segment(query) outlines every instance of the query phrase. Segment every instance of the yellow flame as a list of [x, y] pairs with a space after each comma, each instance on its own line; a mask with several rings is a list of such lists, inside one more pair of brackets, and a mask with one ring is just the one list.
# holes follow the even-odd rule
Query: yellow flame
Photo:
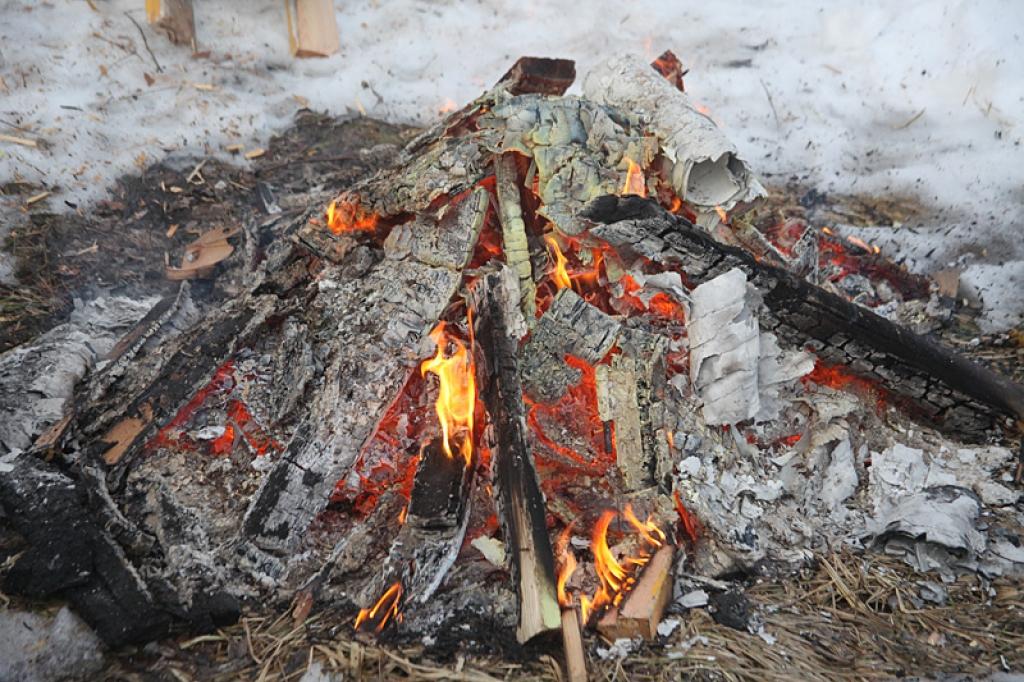
[[634, 513], [630, 504], [626, 504], [624, 509], [623, 514], [628, 523], [636, 530], [643, 540], [655, 548], [659, 548], [664, 544], [666, 537], [664, 533], [650, 517], [644, 522], [640, 522]]
[[554, 265], [551, 273], [554, 283], [558, 289], [571, 288], [572, 283], [566, 267], [567, 259], [563, 254], [552, 234], [548, 234], [543, 237], [551, 250], [554, 261]]
[[[462, 437], [456, 446], [468, 463], [471, 459], [473, 422], [476, 400], [475, 368], [471, 355], [464, 344], [445, 333], [445, 326], [442, 321], [431, 333], [430, 337], [438, 345], [435, 356], [421, 363], [421, 375], [431, 372], [439, 378], [439, 390], [435, 406], [442, 432], [444, 452], [450, 457], [454, 457], [453, 440]], [[450, 357], [445, 357], [445, 347], [450, 343], [454, 348]]]
[[[371, 609], [361, 609], [354, 623], [354, 628], [358, 630], [364, 623], [373, 620], [378, 622], [373, 629], [378, 633], [382, 632], [388, 621], [393, 617], [398, 616], [399, 606], [403, 590], [400, 582], [396, 582], [389, 587]], [[378, 613], [380, 616], [378, 621]]]
[[728, 216], [725, 210], [720, 206], [715, 206], [715, 211], [723, 224], [728, 224]]
[[642, 197], [647, 197], [647, 191], [646, 182], [642, 168], [631, 159], [627, 158], [628, 166], [625, 182], [619, 195], [638, 195]]

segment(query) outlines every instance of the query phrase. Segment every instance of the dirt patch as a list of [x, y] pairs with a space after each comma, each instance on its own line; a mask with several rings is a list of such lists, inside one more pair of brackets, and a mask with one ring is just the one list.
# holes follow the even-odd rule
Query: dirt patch
[[[149, 166], [141, 174], [122, 177], [108, 198], [87, 209], [74, 206], [68, 213], [50, 213], [41, 202], [30, 213], [25, 224], [10, 231], [4, 247], [14, 257], [16, 285], [0, 284], [0, 353], [64, 321], [73, 306], [74, 298], [98, 289], [140, 297], [168, 294], [176, 285], [165, 278], [164, 269], [167, 260], [176, 264], [183, 247], [210, 228], [240, 226], [265, 213], [276, 197], [318, 186], [334, 191], [387, 161], [413, 130], [362, 117], [338, 119], [303, 110], [297, 115], [294, 127], [272, 139], [265, 154], [249, 163], [240, 159], [238, 166], [207, 158], [174, 159]], [[210, 296], [225, 295], [228, 283], [211, 287]], [[4, 187], [5, 193], [23, 194], [21, 185]]]

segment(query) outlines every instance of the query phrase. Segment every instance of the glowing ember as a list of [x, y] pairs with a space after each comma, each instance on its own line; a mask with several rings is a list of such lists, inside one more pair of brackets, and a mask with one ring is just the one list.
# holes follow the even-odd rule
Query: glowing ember
[[353, 625], [356, 630], [362, 629], [370, 629], [379, 634], [393, 617], [400, 621], [399, 607], [403, 591], [401, 583], [397, 581], [388, 588], [374, 606], [368, 609], [361, 609]]
[[376, 229], [379, 218], [377, 214], [368, 212], [357, 203], [348, 201], [332, 201], [326, 209], [326, 222], [329, 229], [335, 234], [341, 234], [347, 232], [372, 231]]
[[[438, 396], [435, 406], [442, 431], [444, 452], [450, 457], [454, 457], [453, 443], [468, 463], [471, 459], [473, 420], [477, 396], [475, 380], [475, 367], [471, 355], [464, 344], [456, 338], [445, 333], [445, 325], [442, 321], [431, 333], [430, 337], [437, 345], [436, 355], [421, 364], [421, 376], [429, 372], [435, 374], [439, 380]], [[445, 349], [449, 344], [454, 348], [451, 356], [445, 358]]]
[[572, 284], [570, 277], [566, 268], [567, 260], [559, 247], [557, 242], [552, 235], [548, 234], [544, 238], [550, 249], [554, 260], [553, 268], [550, 273], [555, 284], [558, 289], [571, 288]]
[[627, 158], [628, 166], [625, 182], [619, 195], [637, 195], [643, 197], [647, 196], [646, 180], [642, 168], [631, 159]]
[[699, 520], [686, 508], [681, 499], [678, 491], [673, 491], [673, 502], [683, 530], [686, 537], [692, 545], [696, 544], [702, 532], [702, 527]]

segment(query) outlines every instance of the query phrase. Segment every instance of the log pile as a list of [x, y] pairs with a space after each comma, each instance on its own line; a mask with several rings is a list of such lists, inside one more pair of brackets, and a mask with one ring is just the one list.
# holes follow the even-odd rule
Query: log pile
[[[488, 92], [408, 143], [393, 165], [355, 183], [329, 203], [279, 216], [244, 234], [259, 245], [236, 298], [197, 315], [188, 281], [136, 323], [78, 389], [62, 417], [28, 449], [3, 462], [0, 495], [4, 516], [27, 544], [3, 576], [5, 591], [36, 597], [64, 596], [111, 645], [148, 641], [176, 630], [207, 631], [237, 618], [244, 603], [301, 596], [360, 613], [359, 628], [374, 633], [435, 603], [469, 604], [454, 595], [468, 538], [500, 541], [491, 588], [513, 599], [515, 623], [492, 616], [522, 644], [563, 629], [574, 679], [585, 677], [578, 613], [561, 601], [551, 533], [631, 500], [648, 501], [652, 514], [641, 535], [658, 528], [657, 548], [626, 575], [593, 570], [618, 591], [591, 620], [606, 637], [654, 637], [670, 596], [675, 565], [695, 558], [666, 541], [684, 460], [701, 459], [717, 432], [782, 418], [785, 392], [813, 391], [799, 382], [817, 360], [868, 380], [913, 418], [966, 439], [989, 437], [1024, 415], [1024, 389], [946, 348], [713, 235], [691, 222], [720, 208], [742, 210], [764, 190], [714, 123], [695, 110], [681, 90], [635, 59], [611, 60], [585, 80], [585, 98], [563, 95], [576, 76], [571, 61], [523, 58]], [[430, 354], [428, 334], [441, 321], [469, 344], [480, 390], [465, 437], [480, 446], [467, 458], [446, 451], [445, 390], [418, 380], [417, 365]], [[547, 261], [549, 242], [570, 250], [574, 272]], [[682, 517], [692, 546], [697, 523]], [[608, 540], [590, 544], [595, 562]], [[736, 436], [739, 453], [753, 447]], [[357, 487], [358, 500], [340, 494]]]

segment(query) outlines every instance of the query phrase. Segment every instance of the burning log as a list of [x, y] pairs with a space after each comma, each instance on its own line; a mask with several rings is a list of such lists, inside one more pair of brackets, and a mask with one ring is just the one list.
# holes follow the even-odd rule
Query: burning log
[[[380, 594], [384, 585], [391, 585], [384, 592], [386, 597], [398, 584], [400, 592], [395, 599], [395, 612], [406, 602], [425, 603], [437, 590], [455, 559], [464, 539], [468, 519], [475, 458], [456, 451], [453, 456], [445, 452], [440, 436], [424, 446], [421, 451], [410, 500], [401, 529], [394, 541], [385, 563], [381, 581], [373, 586], [371, 594]], [[378, 632], [387, 624], [372, 614], [371, 622]]]
[[765, 190], [739, 157], [736, 148], [709, 117], [690, 101], [688, 96], [640, 59], [629, 55], [607, 60], [593, 69], [583, 82], [584, 94], [593, 101], [614, 106], [649, 117], [648, 127], [661, 139], [663, 151], [667, 158], [667, 173], [678, 196], [704, 212], [711, 212], [718, 208], [730, 210], [739, 203], [747, 203], [765, 195]]
[[540, 319], [521, 352], [521, 371], [523, 384], [531, 397], [546, 402], [556, 401], [569, 386], [577, 383], [580, 378], [579, 371], [563, 362], [566, 355], [573, 355], [592, 365], [604, 358], [614, 345], [621, 326], [611, 317], [585, 301], [571, 289], [565, 288], [559, 291], [550, 307]]
[[483, 352], [484, 399], [494, 431], [494, 478], [498, 506], [519, 603], [518, 641], [525, 642], [540, 634], [558, 629], [562, 621], [556, 594], [555, 562], [546, 526], [545, 500], [539, 486], [527, 440], [526, 414], [517, 365], [516, 335], [525, 331], [522, 321], [518, 319], [519, 294], [513, 273], [506, 268], [481, 276], [472, 293], [477, 340]]
[[636, 584], [618, 607], [613, 607], [598, 621], [597, 630], [609, 640], [640, 637], [649, 640], [654, 639], [657, 633], [657, 627], [661, 620], [673, 590], [672, 570], [675, 552], [675, 546], [666, 544], [656, 551], [644, 567], [640, 577]]
[[245, 517], [244, 535], [256, 560], [272, 575], [283, 570], [272, 557], [273, 553], [287, 554], [295, 548], [315, 515], [325, 507], [336, 481], [346, 473], [404, 381], [409, 369], [401, 354], [412, 352], [425, 328], [434, 324], [462, 281], [460, 277], [483, 223], [488, 202], [487, 192], [479, 190], [444, 212], [438, 222], [426, 216], [395, 228], [384, 247], [385, 258], [361, 277], [338, 283], [326, 298], [324, 312], [339, 322], [330, 347], [324, 388], [289, 443], [282, 459], [264, 480]]
[[758, 312], [761, 329], [768, 329], [791, 346], [810, 349], [824, 361], [849, 367], [851, 372], [875, 382], [912, 408], [911, 413], [945, 430], [976, 438], [984, 437], [1000, 414], [1016, 419], [1024, 418], [1024, 389], [942, 345], [904, 329], [866, 309], [811, 284], [782, 269], [759, 262], [743, 250], [718, 243], [684, 219], [666, 212], [653, 202], [636, 197], [605, 196], [592, 203], [584, 215], [594, 222], [589, 235], [602, 239], [628, 258], [643, 257], [687, 273], [689, 280], [698, 285], [736, 267], [743, 271], [762, 296], [763, 303]]

